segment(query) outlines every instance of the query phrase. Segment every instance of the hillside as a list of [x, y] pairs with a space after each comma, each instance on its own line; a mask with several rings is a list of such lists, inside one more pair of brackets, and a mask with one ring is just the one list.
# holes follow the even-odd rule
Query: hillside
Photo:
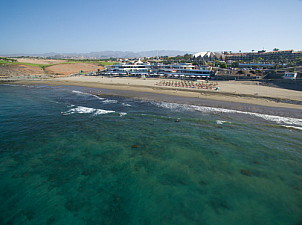
[[43, 69], [39, 67], [32, 66], [26, 65], [0, 65], [0, 77], [5, 78], [5, 77], [22, 76], [26, 76], [35, 75], [44, 74]]
[[28, 58], [22, 58], [8, 59], [3, 58], [0, 61], [0, 77], [3, 78], [29, 76], [41, 75], [45, 76], [49, 76], [60, 75], [67, 76], [76, 73], [84, 72], [85, 73], [104, 69], [104, 65], [103, 67], [100, 62], [91, 61], [93, 62], [87, 62], [77, 61], [69, 62], [65, 60], [55, 60]]

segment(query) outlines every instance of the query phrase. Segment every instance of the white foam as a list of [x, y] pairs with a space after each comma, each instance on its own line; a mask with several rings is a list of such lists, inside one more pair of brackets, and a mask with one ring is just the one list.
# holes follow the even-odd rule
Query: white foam
[[90, 95], [90, 94], [79, 91], [75, 90], [72, 90], [72, 92], [77, 94], [84, 95]]
[[290, 126], [283, 125], [283, 127], [289, 128], [293, 129], [302, 130], [302, 127]]
[[123, 112], [119, 113], [120, 115], [120, 117], [127, 115], [127, 113]]
[[220, 108], [202, 106], [190, 105], [181, 104], [173, 103], [166, 103], [163, 102], [159, 103], [155, 103], [156, 105], [173, 110], [183, 110], [194, 111], [198, 111], [206, 113], [233, 113], [249, 115], [261, 118], [265, 120], [274, 122], [281, 125], [287, 125], [293, 126], [298, 129], [302, 128], [302, 119], [287, 117], [277, 116], [258, 113], [248, 112], [235, 110]]
[[110, 113], [114, 113], [116, 111], [113, 111], [109, 110], [97, 109], [94, 114], [95, 115], [106, 114]]
[[155, 105], [165, 108], [173, 110], [177, 110], [181, 109], [186, 110], [190, 110], [188, 109], [190, 108], [186, 107], [190, 105], [185, 105], [174, 103], [158, 102], [153, 102]]
[[127, 107], [131, 107], [131, 105], [126, 103], [122, 103], [122, 105]]
[[105, 98], [102, 98], [96, 95], [93, 95], [94, 97], [98, 99], [103, 100]]
[[106, 104], [107, 103], [117, 103], [119, 101], [115, 100], [111, 100], [107, 99], [102, 102], [104, 103]]
[[215, 122], [219, 125], [221, 125], [227, 122], [227, 121], [218, 120]]
[[68, 112], [75, 113], [81, 113], [79, 114], [87, 113], [91, 113], [95, 111], [95, 109], [93, 108], [91, 108], [79, 106], [75, 108], [69, 110]]
[[101, 100], [105, 99], [103, 98], [102, 98], [94, 94], [83, 92], [75, 90], [72, 90], [72, 92], [80, 95], [87, 95], [92, 96]]
[[[95, 115], [99, 115], [103, 114], [114, 113], [115, 111], [99, 109], [90, 108], [88, 107], [78, 106], [75, 108], [73, 108], [65, 112], [62, 112], [63, 115], [68, 115], [76, 113], [83, 114], [91, 114], [93, 113]], [[75, 106], [70, 106], [73, 107]]]

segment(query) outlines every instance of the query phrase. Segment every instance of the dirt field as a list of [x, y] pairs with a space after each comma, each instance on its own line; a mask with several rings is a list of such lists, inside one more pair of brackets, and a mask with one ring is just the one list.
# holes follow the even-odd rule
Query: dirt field
[[86, 72], [90, 72], [97, 71], [98, 69], [102, 70], [105, 68], [102, 66], [98, 66], [97, 64], [87, 63], [75, 63], [73, 64], [60, 64], [51, 66], [46, 68], [45, 70], [47, 74], [58, 75], [68, 75], [76, 73], [80, 73], [80, 71]]
[[40, 67], [25, 65], [0, 65], [0, 77], [8, 77], [19, 76], [38, 75], [42, 75], [40, 74], [49, 75], [61, 75], [65, 76], [70, 75], [76, 73], [80, 73], [80, 71], [87, 72], [97, 71], [98, 69], [102, 70], [105, 68], [102, 66], [98, 66], [97, 64], [85, 63], [76, 63], [74, 64], [59, 64], [47, 67], [44, 72]]
[[0, 66], [0, 76], [3, 77], [22, 76], [35, 75], [40, 74], [44, 74], [43, 70], [41, 68], [33, 66], [23, 65], [5, 65]]

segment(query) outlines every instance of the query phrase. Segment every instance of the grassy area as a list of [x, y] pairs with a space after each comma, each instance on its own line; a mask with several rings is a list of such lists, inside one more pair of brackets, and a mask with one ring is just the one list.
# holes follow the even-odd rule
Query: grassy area
[[55, 64], [36, 64], [30, 63], [14, 62], [9, 62], [4, 60], [0, 60], [0, 65], [25, 65], [37, 67], [44, 68], [54, 65]]
[[31, 63], [13, 62], [7, 61], [3, 59], [0, 59], [0, 65], [25, 65], [38, 67], [44, 69], [42, 68], [46, 68], [50, 66], [62, 64], [68, 64], [85, 63], [94, 63], [99, 65], [100, 66], [105, 66], [112, 65], [117, 63], [119, 62], [110, 62], [98, 60], [66, 60], [65, 62], [54, 64], [37, 64]]
[[25, 63], [18, 62], [19, 65], [25, 65], [38, 67], [43, 68], [45, 68], [56, 64], [39, 64]]
[[0, 65], [6, 65], [10, 63], [4, 60], [0, 60]]
[[111, 62], [99, 60], [69, 60], [65, 63], [95, 63], [101, 66], [105, 66], [117, 64], [119, 62]]
[[117, 62], [103, 62], [105, 61], [99, 63], [103, 66], [113, 65], [119, 63]]

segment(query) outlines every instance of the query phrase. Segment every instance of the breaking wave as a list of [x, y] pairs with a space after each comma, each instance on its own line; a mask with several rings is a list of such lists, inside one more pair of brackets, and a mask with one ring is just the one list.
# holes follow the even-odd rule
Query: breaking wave
[[75, 90], [72, 90], [72, 92], [77, 94], [80, 95], [85, 95], [92, 96], [98, 99], [102, 100], [105, 98], [102, 98], [94, 94], [83, 92]]
[[173, 103], [158, 102], [154, 102], [154, 104], [160, 107], [167, 108], [173, 110], [182, 110], [197, 111], [205, 113], [233, 113], [249, 115], [264, 119], [264, 120], [271, 121], [289, 128], [293, 128], [297, 129], [302, 130], [302, 119], [287, 117], [278, 116], [265, 114], [250, 112], [221, 108], [210, 107], [204, 106], [189, 105]]
[[90, 108], [88, 107], [78, 106], [76, 107], [71, 109], [65, 112], [61, 112], [63, 116], [64, 115], [68, 115], [76, 113], [83, 114], [90, 114], [99, 115], [103, 114], [114, 113], [115, 111], [110, 110], [98, 109]]
[[106, 104], [107, 102], [107, 104], [110, 103], [117, 103], [119, 101], [115, 100], [111, 100], [107, 99], [102, 102]]

